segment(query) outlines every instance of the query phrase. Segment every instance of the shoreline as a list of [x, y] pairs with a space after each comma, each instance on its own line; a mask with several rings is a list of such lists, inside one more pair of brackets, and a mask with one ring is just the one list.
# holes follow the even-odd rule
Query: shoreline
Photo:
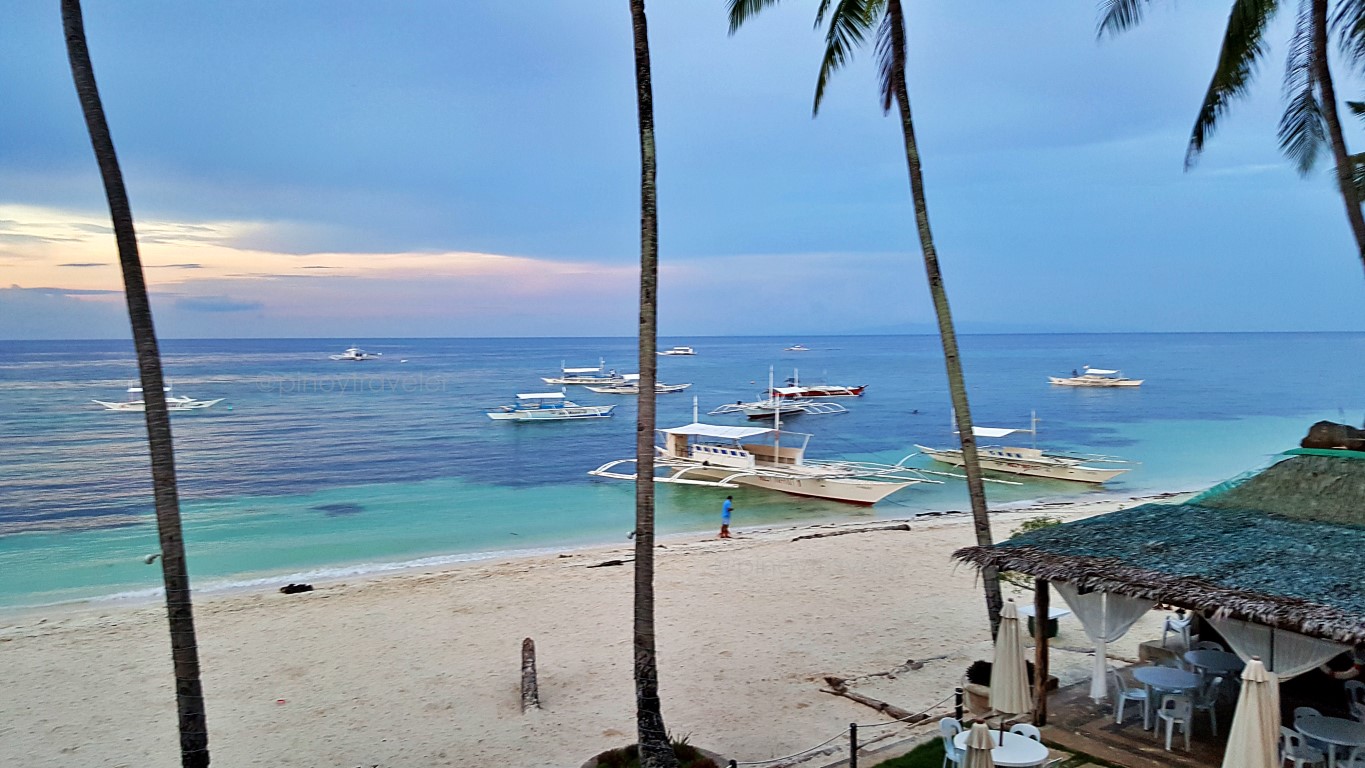
[[[239, 766], [460, 766], [481, 758], [525, 766], [578, 765], [594, 753], [633, 741], [634, 707], [631, 655], [632, 567], [588, 567], [633, 556], [633, 544], [623, 543], [318, 583], [314, 592], [284, 595], [272, 589], [201, 597], [194, 602], [214, 762]], [[735, 539], [683, 533], [660, 539], [656, 563], [656, 617], [665, 718], [672, 732], [736, 760], [766, 760], [806, 749], [856, 723], [885, 719], [866, 707], [820, 692], [826, 674], [849, 679], [857, 692], [916, 711], [936, 704], [958, 684], [967, 664], [992, 652], [976, 570], [949, 560], [952, 551], [974, 541], [969, 515], [951, 512], [913, 518], [845, 521], [735, 529]], [[177, 766], [174, 695], [164, 610], [159, 604], [37, 612], [0, 626], [0, 649], [9, 670], [0, 712], [10, 737], [0, 742], [0, 762], [40, 767], [78, 764]], [[1150, 498], [1025, 507], [993, 513], [997, 538], [1006, 538], [1019, 522], [1043, 514], [1076, 520]], [[1081, 679], [1092, 664], [1084, 633], [1073, 619], [1064, 621], [1054, 648], [1054, 672], [1066, 682]], [[526, 636], [536, 640], [542, 710], [521, 714], [519, 648]], [[1116, 657], [1132, 656], [1138, 641], [1159, 633], [1162, 615], [1154, 611], [1112, 649]], [[893, 725], [884, 731], [908, 738], [923, 730]], [[864, 532], [816, 538], [809, 534], [859, 530]]]
[[[254, 593], [261, 590], [272, 591], [286, 583], [303, 582], [314, 584], [361, 583], [406, 575], [438, 573], [469, 566], [584, 553], [632, 546], [628, 543], [595, 542], [513, 549], [447, 553], [397, 561], [360, 561], [278, 573], [248, 572], [229, 577], [205, 579], [201, 585], [191, 586], [194, 600], [205, 601]], [[0, 606], [0, 633], [9, 624], [37, 615], [74, 614], [98, 611], [139, 610], [162, 605], [164, 588], [159, 586], [47, 603]], [[1121, 492], [1092, 493], [1080, 498], [1056, 495], [993, 505], [990, 515], [1088, 508], [1095, 505], [1122, 505], [1154, 502], [1199, 492], [1195, 489], [1135, 495]], [[875, 525], [909, 523], [935, 518], [970, 515], [970, 509], [927, 510], [915, 514], [855, 519], [845, 516], [816, 518], [787, 525], [757, 525], [732, 530], [745, 535], [837, 525]], [[655, 538], [660, 545], [704, 536], [704, 530], [667, 533]]]

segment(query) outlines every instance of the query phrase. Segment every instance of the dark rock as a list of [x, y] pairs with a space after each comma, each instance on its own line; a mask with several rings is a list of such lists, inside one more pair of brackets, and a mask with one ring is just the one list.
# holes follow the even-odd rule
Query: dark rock
[[1365, 431], [1348, 425], [1325, 421], [1320, 421], [1311, 426], [1306, 437], [1299, 444], [1304, 448], [1331, 449], [1344, 449], [1356, 451], [1365, 451]]

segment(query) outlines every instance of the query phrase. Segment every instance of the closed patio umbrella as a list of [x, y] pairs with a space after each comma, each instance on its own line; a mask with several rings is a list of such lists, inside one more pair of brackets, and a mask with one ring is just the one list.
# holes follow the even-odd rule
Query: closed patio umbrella
[[966, 746], [963, 768], [995, 768], [992, 751], [996, 744], [992, 736], [992, 732], [986, 724], [980, 722], [973, 724], [969, 733]]
[[1031, 711], [1032, 703], [1027, 680], [1024, 648], [1019, 627], [1017, 608], [1012, 600], [1003, 606], [994, 652], [994, 659], [991, 672], [990, 697], [991, 708], [1001, 713], [1018, 714]]
[[1280, 729], [1279, 677], [1266, 669], [1257, 656], [1253, 657], [1246, 665], [1242, 675], [1243, 684], [1239, 695], [1223, 761], [1222, 768], [1276, 768], [1281, 762], [1277, 760]]

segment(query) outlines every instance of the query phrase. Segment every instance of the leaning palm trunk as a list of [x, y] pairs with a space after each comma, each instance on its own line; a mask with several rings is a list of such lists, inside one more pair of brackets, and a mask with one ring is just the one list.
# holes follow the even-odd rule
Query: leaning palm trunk
[[1323, 120], [1327, 125], [1339, 190], [1345, 205], [1347, 217], [1357, 244], [1359, 258], [1365, 269], [1365, 217], [1362, 213], [1360, 193], [1354, 180], [1355, 164], [1348, 153], [1338, 114], [1335, 94], [1328, 61], [1328, 43], [1327, 0], [1312, 0], [1311, 8], [1313, 61], [1314, 76], [1320, 89]]
[[656, 165], [649, 52], [644, 0], [630, 0], [633, 29], [641, 160], [641, 246], [638, 351], [640, 373], [636, 433], [637, 478], [635, 488], [636, 521], [635, 534], [633, 644], [639, 757], [641, 768], [676, 768], [678, 763], [670, 745], [662, 715], [659, 692], [654, 619], [654, 536], [655, 522], [654, 445], [657, 366], [657, 244]]
[[[899, 0], [888, 0], [891, 84], [901, 120], [915, 216], [930, 291], [939, 328], [951, 398], [961, 445], [977, 544], [986, 547], [993, 544], [982, 476], [959, 352], [947, 296], [939, 266], [930, 226], [920, 162], [911, 113], [905, 74], [905, 45], [903, 13]], [[993, 567], [982, 571], [989, 620], [993, 637], [998, 629], [1003, 602], [997, 572]]]
[[181, 764], [186, 768], [201, 768], [209, 765], [208, 741], [190, 593], [181, 528], [170, 422], [158, 349], [128, 198], [100, 99], [86, 43], [79, 0], [62, 0], [62, 14], [68, 54], [74, 81], [105, 188], [119, 255], [143, 392], [153, 484], [173, 660], [181, 747]]

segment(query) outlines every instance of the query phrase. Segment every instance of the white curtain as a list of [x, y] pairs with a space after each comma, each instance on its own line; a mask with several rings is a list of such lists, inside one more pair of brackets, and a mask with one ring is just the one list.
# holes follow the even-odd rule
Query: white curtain
[[1281, 681], [1293, 678], [1319, 666], [1334, 657], [1350, 650], [1350, 646], [1297, 633], [1231, 618], [1220, 618], [1215, 615], [1207, 620], [1227, 641], [1233, 651], [1244, 661], [1249, 661], [1253, 656], [1261, 659], [1268, 670], [1273, 671]]
[[1080, 621], [1086, 634], [1095, 647], [1095, 654], [1090, 693], [1092, 699], [1099, 701], [1107, 699], [1107, 643], [1115, 641], [1122, 637], [1137, 620], [1155, 606], [1154, 601], [1101, 592], [1080, 593], [1073, 584], [1055, 581], [1053, 585]]

